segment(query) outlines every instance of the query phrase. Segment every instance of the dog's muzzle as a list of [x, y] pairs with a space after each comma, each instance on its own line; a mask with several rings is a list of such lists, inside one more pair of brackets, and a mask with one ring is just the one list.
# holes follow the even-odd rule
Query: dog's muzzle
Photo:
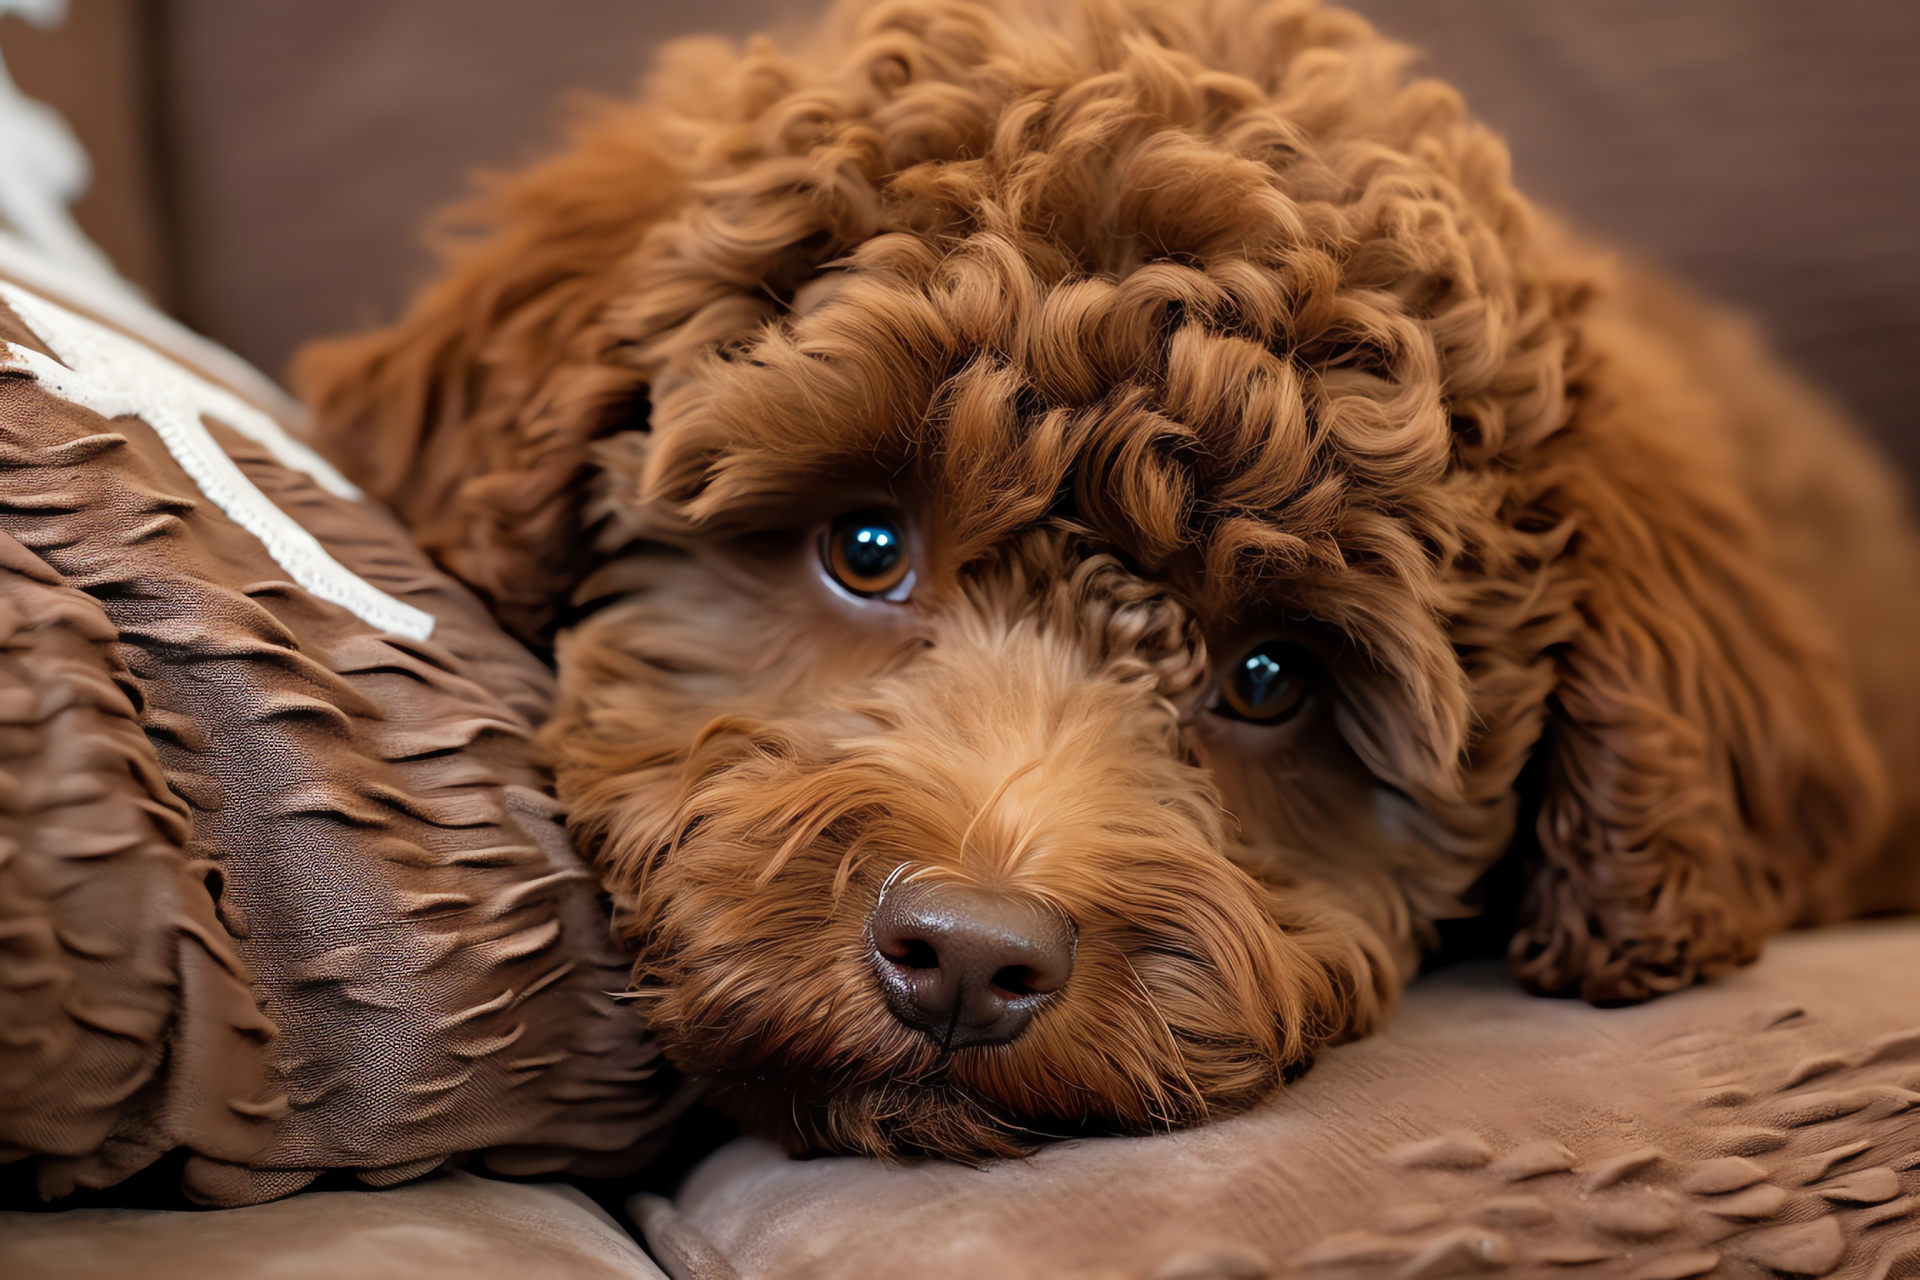
[[1047, 1000], [1066, 985], [1073, 967], [1077, 931], [1063, 912], [1037, 899], [949, 884], [889, 881], [870, 916], [871, 960], [891, 1012], [904, 1024], [934, 1039], [944, 1050], [1012, 1042]]

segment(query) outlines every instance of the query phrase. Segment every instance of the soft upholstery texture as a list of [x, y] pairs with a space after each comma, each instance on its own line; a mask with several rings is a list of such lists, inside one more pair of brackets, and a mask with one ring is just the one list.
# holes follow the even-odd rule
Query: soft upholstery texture
[[[247, 1203], [294, 1191], [328, 1168], [352, 1168], [374, 1186], [416, 1177], [457, 1152], [500, 1147], [494, 1162], [513, 1171], [629, 1166], [659, 1121], [660, 1086], [641, 1024], [609, 995], [624, 979], [589, 875], [572, 851], [529, 740], [552, 695], [548, 671], [496, 628], [472, 596], [432, 569], [393, 519], [292, 469], [245, 429], [259, 412], [191, 377], [115, 391], [138, 353], [112, 368], [110, 336], [81, 360], [51, 330], [93, 331], [34, 300], [42, 331], [11, 309], [0, 312], [0, 338], [14, 345], [0, 383], [0, 945], [0, 1161], [37, 1157], [42, 1195], [113, 1184], [182, 1146], [187, 1192], [210, 1203]], [[160, 435], [202, 402], [231, 405], [208, 429], [246, 479], [197, 485]], [[432, 623], [429, 641], [387, 633], [292, 580], [330, 557], [334, 579]], [[250, 481], [256, 506], [284, 513], [319, 542], [299, 559], [298, 534], [252, 533], [227, 512]], [[81, 401], [115, 413], [147, 394], [143, 414], [104, 418]]]
[[742, 1141], [708, 1159], [673, 1205], [644, 1197], [633, 1208], [675, 1280], [1100, 1277], [1104, 1280], [1252, 1280], [1273, 1275], [1423, 1278], [1475, 1273], [1576, 1278], [1805, 1275], [1908, 1278], [1920, 1272], [1920, 921], [1900, 920], [1783, 936], [1759, 964], [1719, 982], [1634, 1008], [1605, 1010], [1522, 995], [1494, 965], [1462, 965], [1418, 983], [1386, 1033], [1329, 1051], [1315, 1069], [1257, 1113], [1164, 1138], [1078, 1141], [980, 1171], [946, 1163], [895, 1165], [848, 1159], [788, 1161], [760, 1142]]
[[225, 1280], [266, 1276], [276, 1280], [594, 1280], [660, 1280], [660, 1274], [623, 1230], [575, 1189], [554, 1185], [515, 1185], [452, 1173], [405, 1188], [382, 1192], [315, 1192], [275, 1204], [217, 1213], [86, 1210], [57, 1215], [0, 1214], [0, 1273], [15, 1280]]

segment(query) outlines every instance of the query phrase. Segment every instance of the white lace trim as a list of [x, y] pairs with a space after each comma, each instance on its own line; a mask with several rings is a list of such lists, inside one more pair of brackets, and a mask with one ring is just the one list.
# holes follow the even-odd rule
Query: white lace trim
[[424, 642], [433, 633], [435, 617], [385, 594], [337, 562], [316, 539], [257, 489], [218, 445], [201, 419], [210, 415], [268, 449], [284, 466], [310, 474], [327, 489], [351, 498], [359, 492], [312, 450], [290, 438], [269, 415], [134, 340], [10, 283], [0, 282], [0, 296], [58, 358], [58, 362], [20, 344], [5, 344], [10, 364], [31, 374], [49, 392], [108, 418], [131, 415], [144, 419], [207, 498], [257, 539], [292, 580], [315, 596], [344, 607], [376, 629]]

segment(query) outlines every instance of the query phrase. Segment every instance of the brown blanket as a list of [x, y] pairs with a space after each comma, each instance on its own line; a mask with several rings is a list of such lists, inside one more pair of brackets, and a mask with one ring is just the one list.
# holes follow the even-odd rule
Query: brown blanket
[[530, 737], [552, 694], [549, 672], [495, 626], [478, 601], [432, 567], [401, 527], [288, 437], [238, 381], [160, 350], [172, 331], [132, 300], [91, 288], [57, 302], [9, 275], [44, 273], [15, 247], [0, 278], [0, 951], [0, 1167], [0, 1199], [115, 1185], [178, 1150], [186, 1192], [211, 1204], [249, 1203], [299, 1190], [326, 1169], [350, 1168], [376, 1187], [420, 1176], [453, 1154], [493, 1147], [495, 1164], [514, 1172], [633, 1167], [664, 1118], [654, 1052], [635, 1016], [608, 995], [625, 981], [591, 877], [570, 847]]

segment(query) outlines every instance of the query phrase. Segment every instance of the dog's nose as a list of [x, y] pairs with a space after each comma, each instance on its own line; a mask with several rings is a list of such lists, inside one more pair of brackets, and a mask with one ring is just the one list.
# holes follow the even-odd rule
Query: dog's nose
[[888, 886], [871, 915], [872, 960], [890, 1009], [903, 1023], [930, 1036], [946, 1048], [1011, 1042], [1026, 1026], [1040, 1005], [1067, 982], [1073, 965], [1075, 938], [1074, 926], [1060, 911], [1034, 899], [946, 884], [907, 882]]

